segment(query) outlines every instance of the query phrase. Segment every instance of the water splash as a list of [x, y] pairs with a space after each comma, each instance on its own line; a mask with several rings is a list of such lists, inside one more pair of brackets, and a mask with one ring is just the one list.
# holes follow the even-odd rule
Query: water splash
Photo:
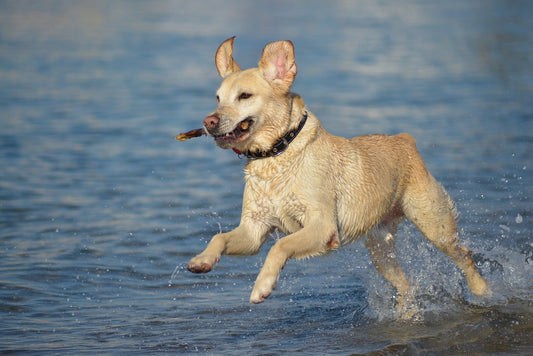
[[187, 265], [183, 263], [181, 263], [176, 266], [171, 275], [169, 280], [168, 281], [168, 287], [172, 287], [174, 279], [175, 280], [176, 280], [179, 273], [187, 268]]
[[[421, 320], [434, 320], [444, 315], [457, 316], [464, 314], [475, 314], [482, 310], [504, 310], [510, 302], [514, 305], [523, 304], [523, 314], [531, 315], [531, 303], [533, 287], [533, 264], [529, 263], [527, 251], [520, 251], [500, 245], [496, 246], [490, 241], [477, 240], [474, 242], [463, 238], [464, 244], [475, 246], [473, 257], [481, 274], [489, 283], [490, 293], [482, 297], [474, 296], [468, 289], [463, 275], [457, 266], [446, 256], [423, 238], [414, 228], [406, 227], [398, 238], [398, 251], [399, 261], [409, 277], [412, 285], [411, 290], [414, 305], [420, 312]], [[369, 261], [367, 270], [360, 276], [367, 292], [368, 308], [364, 316], [377, 320], [397, 320], [398, 316], [395, 310], [396, 291], [380, 276]]]

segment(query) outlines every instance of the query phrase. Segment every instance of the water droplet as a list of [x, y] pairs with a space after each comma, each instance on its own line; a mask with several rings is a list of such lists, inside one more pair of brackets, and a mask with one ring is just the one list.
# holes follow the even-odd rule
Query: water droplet
[[507, 232], [509, 232], [511, 230], [508, 226], [501, 224], [498, 226], [503, 230]]

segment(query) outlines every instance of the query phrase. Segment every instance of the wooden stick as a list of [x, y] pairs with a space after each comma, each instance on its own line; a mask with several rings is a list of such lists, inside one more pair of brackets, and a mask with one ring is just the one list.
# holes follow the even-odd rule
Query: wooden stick
[[175, 136], [175, 139], [179, 141], [184, 141], [194, 137], [198, 137], [206, 134], [203, 128], [199, 128], [201, 129], [196, 129], [183, 133], [178, 134], [180, 135]]

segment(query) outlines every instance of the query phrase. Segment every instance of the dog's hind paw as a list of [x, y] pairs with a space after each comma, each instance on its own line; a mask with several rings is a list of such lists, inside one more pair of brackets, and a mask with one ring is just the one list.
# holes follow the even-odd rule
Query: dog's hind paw
[[418, 307], [414, 302], [412, 296], [408, 295], [399, 295], [396, 299], [396, 313], [402, 320], [407, 321], [417, 321], [421, 320], [422, 316], [421, 312]]
[[478, 274], [474, 274], [473, 276], [468, 279], [467, 280], [467, 284], [472, 293], [477, 296], [483, 296], [491, 293], [490, 292], [487, 282]]

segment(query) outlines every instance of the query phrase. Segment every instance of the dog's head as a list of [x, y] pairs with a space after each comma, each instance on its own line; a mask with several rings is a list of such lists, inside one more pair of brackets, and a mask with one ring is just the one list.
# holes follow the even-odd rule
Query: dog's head
[[289, 41], [280, 41], [267, 44], [263, 50], [262, 56], [257, 68], [242, 70], [232, 57], [234, 36], [221, 44], [216, 53], [215, 62], [219, 73], [223, 80], [216, 94], [218, 107], [204, 119], [204, 129], [209, 135], [214, 137], [217, 145], [222, 148], [232, 148], [243, 151], [267, 150], [282, 135], [287, 131], [291, 124], [291, 101], [289, 95], [290, 89], [297, 72], [295, 61], [293, 44]]

